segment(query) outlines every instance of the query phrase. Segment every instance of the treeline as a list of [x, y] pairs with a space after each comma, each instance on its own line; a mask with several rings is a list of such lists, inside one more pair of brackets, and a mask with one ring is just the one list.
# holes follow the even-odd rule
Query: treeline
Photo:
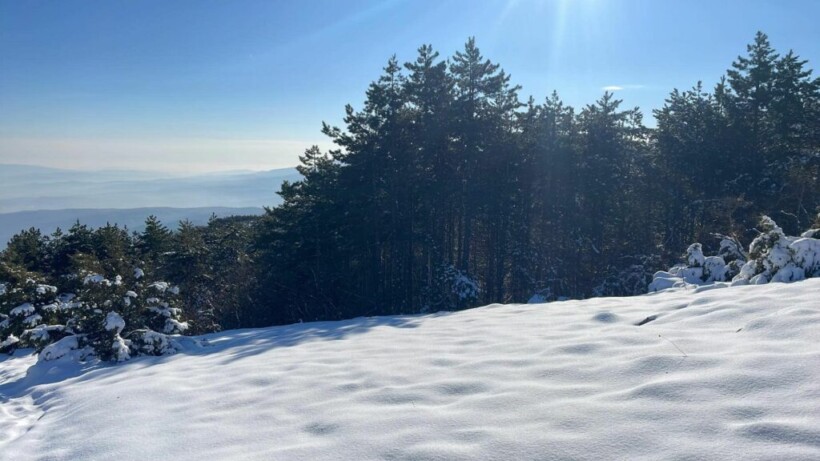
[[402, 65], [394, 56], [369, 88], [361, 110], [347, 106], [343, 127], [322, 127], [338, 148], [325, 152], [312, 147], [300, 158], [303, 180], [281, 186], [282, 204], [258, 218], [215, 220], [203, 228], [184, 223], [177, 232], [155, 230], [132, 236], [120, 229], [76, 230], [50, 241], [33, 230], [15, 237], [2, 255], [2, 264], [55, 277], [72, 265], [99, 265], [98, 272], [117, 272], [116, 261], [136, 258], [163, 279], [178, 284], [194, 331], [382, 314], [427, 312], [497, 302], [525, 302], [536, 294], [543, 300], [643, 293], [654, 272], [675, 262], [692, 241], [717, 246], [716, 231], [748, 243], [756, 236], [754, 225], [763, 213], [772, 217], [791, 235], [810, 226], [820, 206], [820, 82], [793, 51], [779, 56], [761, 32], [710, 91], [698, 83], [688, 91], [675, 90], [654, 114], [658, 127], [648, 129], [638, 108], [626, 108], [609, 92], [594, 103], [578, 109], [566, 105], [555, 92], [544, 100], [521, 99], [520, 89], [499, 66], [482, 56], [473, 39], [447, 60], [425, 44], [415, 59]]
[[[171, 230], [151, 215], [145, 222], [145, 230], [136, 233], [112, 223], [94, 230], [78, 222], [65, 232], [59, 229], [51, 235], [45, 235], [33, 228], [14, 235], [0, 256], [0, 320], [4, 320], [13, 308], [26, 301], [40, 308], [36, 299], [20, 298], [20, 293], [26, 293], [29, 286], [43, 285], [53, 287], [54, 294], [76, 294], [83, 290], [89, 277], [115, 280], [119, 276], [125, 288], [141, 279], [148, 281], [168, 281], [175, 286], [174, 308], [179, 310], [179, 317], [188, 321], [187, 333], [202, 333], [225, 328], [237, 328], [255, 323], [252, 318], [254, 295], [258, 289], [255, 282], [258, 269], [251, 260], [251, 244], [259, 218], [255, 216], [223, 218], [212, 217], [206, 226], [196, 226], [187, 221], [180, 222], [176, 230]], [[122, 296], [110, 296], [108, 305], [120, 302]]]
[[373, 313], [415, 312], [497, 302], [525, 302], [536, 292], [546, 299], [642, 293], [654, 270], [678, 257], [691, 241], [709, 241], [709, 234], [718, 231], [749, 241], [759, 216], [766, 212], [792, 233], [807, 227], [815, 217], [820, 198], [820, 79], [812, 78], [805, 62], [792, 52], [779, 56], [761, 32], [710, 93], [699, 84], [687, 91], [674, 91], [656, 114], [657, 128], [648, 130], [638, 109], [625, 109], [610, 93], [578, 110], [564, 104], [555, 92], [544, 101], [522, 101], [508, 74], [482, 56], [473, 39], [446, 61], [428, 45], [420, 48], [416, 59], [401, 66], [396, 58], [390, 59], [381, 77], [370, 85], [362, 110], [347, 106], [344, 128], [325, 126], [323, 130], [339, 147], [326, 153], [314, 148], [304, 154], [300, 168], [305, 180], [282, 187], [283, 205], [267, 212], [257, 246], [273, 321], [282, 322]]

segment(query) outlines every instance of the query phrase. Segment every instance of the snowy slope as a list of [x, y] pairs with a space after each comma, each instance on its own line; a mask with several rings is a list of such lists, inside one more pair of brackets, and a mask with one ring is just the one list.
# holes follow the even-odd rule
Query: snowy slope
[[605, 298], [538, 305], [489, 306], [461, 312], [411, 317], [383, 317], [228, 332], [206, 336], [211, 346], [197, 347], [190, 339], [185, 353], [160, 358], [140, 358], [117, 366], [42, 362], [20, 355], [0, 361], [0, 460], [101, 460], [242, 460], [495, 459], [499, 460], [618, 459], [820, 459], [820, 278], [797, 283], [674, 291], [631, 298]]

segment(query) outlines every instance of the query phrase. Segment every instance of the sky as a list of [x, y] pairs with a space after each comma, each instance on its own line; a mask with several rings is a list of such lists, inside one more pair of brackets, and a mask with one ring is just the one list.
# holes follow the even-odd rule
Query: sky
[[417, 47], [428, 42], [444, 56], [451, 56], [473, 35], [484, 56], [500, 64], [522, 88], [522, 100], [531, 95], [540, 100], [556, 89], [566, 102], [577, 107], [593, 102], [609, 88], [629, 107], [639, 106], [652, 126], [652, 110], [659, 108], [672, 88], [687, 89], [701, 80], [710, 88], [762, 29], [779, 52], [793, 49], [814, 68], [820, 60], [819, 0], [382, 0], [246, 0], [36, 1], [0, 0], [0, 162], [78, 169], [131, 169], [174, 172], [271, 169], [297, 165], [299, 156], [309, 145], [331, 146], [320, 132], [322, 120], [340, 126], [347, 102], [360, 108], [368, 84], [377, 78], [393, 53], [403, 62], [414, 60]]

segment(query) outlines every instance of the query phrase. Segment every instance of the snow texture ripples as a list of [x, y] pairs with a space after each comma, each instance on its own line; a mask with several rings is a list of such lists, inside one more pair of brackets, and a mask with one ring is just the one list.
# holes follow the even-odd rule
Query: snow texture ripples
[[414, 316], [380, 317], [225, 332], [201, 337], [210, 345], [198, 348], [191, 339], [183, 352], [167, 357], [142, 357], [120, 365], [79, 365], [61, 361], [35, 363], [31, 357], [0, 358], [0, 460], [121, 460], [164, 459], [187, 460], [395, 460], [740, 459], [820, 459], [820, 278], [797, 283], [734, 287], [706, 291], [680, 290], [629, 298], [605, 298], [534, 305], [493, 305], [461, 312]]

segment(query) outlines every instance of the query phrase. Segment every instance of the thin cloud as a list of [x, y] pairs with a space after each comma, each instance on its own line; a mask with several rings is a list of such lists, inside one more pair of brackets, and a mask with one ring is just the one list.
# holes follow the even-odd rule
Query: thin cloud
[[613, 92], [627, 90], [637, 90], [645, 88], [645, 85], [641, 84], [627, 84], [623, 85], [610, 85], [600, 88], [605, 91]]
[[288, 167], [298, 164], [298, 156], [314, 143], [324, 150], [334, 147], [325, 140], [198, 138], [68, 138], [64, 137], [44, 138], [0, 138], [0, 163], [21, 163], [59, 168], [92, 170], [107, 169], [145, 170], [154, 167], [167, 172], [194, 173], [242, 169], [259, 170]]

